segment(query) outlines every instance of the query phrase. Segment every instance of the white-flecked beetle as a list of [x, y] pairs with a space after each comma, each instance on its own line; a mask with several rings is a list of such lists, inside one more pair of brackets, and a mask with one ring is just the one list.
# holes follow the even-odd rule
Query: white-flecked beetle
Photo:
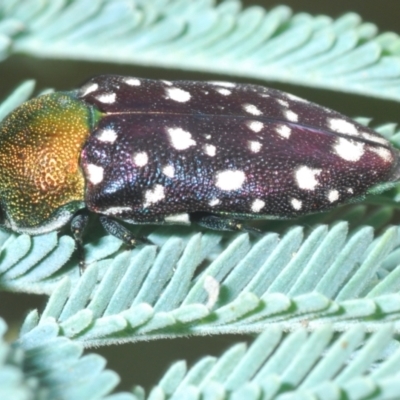
[[71, 221], [75, 239], [82, 252], [82, 234], [90, 211], [100, 215], [100, 220], [107, 231], [133, 245], [138, 241], [118, 220], [134, 224], [196, 223], [212, 229], [242, 230], [241, 220], [257, 218], [288, 218], [325, 210], [368, 193], [376, 184], [398, 181], [400, 176], [399, 153], [387, 140], [372, 130], [339, 113], [283, 92], [254, 85], [222, 82], [205, 82], [152, 80], [112, 75], [94, 77], [77, 90], [47, 94], [26, 102], [5, 118], [0, 127], [0, 192], [1, 224], [12, 231], [34, 235], [56, 230]]

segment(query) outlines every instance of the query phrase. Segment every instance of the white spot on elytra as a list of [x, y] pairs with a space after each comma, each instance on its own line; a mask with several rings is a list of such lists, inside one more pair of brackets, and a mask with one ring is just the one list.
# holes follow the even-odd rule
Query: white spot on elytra
[[175, 170], [173, 166], [169, 165], [168, 165], [164, 167], [162, 171], [164, 175], [169, 176], [167, 177], [173, 178], [175, 174]]
[[208, 144], [204, 145], [204, 150], [205, 154], [206, 154], [212, 157], [215, 156], [216, 152], [216, 147], [213, 145]]
[[302, 201], [295, 198], [292, 198], [290, 202], [292, 206], [295, 210], [301, 210], [302, 206]]
[[224, 88], [219, 88], [215, 90], [217, 91], [217, 92], [225, 96], [227, 96], [231, 94], [232, 93], [231, 90]]
[[169, 80], [164, 80], [162, 81], [165, 85], [172, 86], [172, 82], [168, 81]]
[[363, 156], [364, 152], [364, 143], [358, 142], [351, 140], [343, 138], [338, 138], [335, 145], [333, 147], [334, 151], [338, 156], [347, 161], [355, 162], [359, 160]]
[[329, 127], [334, 131], [340, 133], [351, 135], [358, 135], [359, 133], [357, 128], [354, 124], [343, 119], [335, 118], [330, 118], [328, 119]]
[[101, 210], [102, 214], [111, 215], [116, 215], [126, 211], [132, 211], [132, 209], [131, 207], [123, 206], [121, 207], [111, 207], [105, 210]]
[[184, 150], [192, 146], [196, 145], [196, 141], [193, 140], [190, 132], [186, 131], [181, 128], [167, 128], [168, 133], [173, 147], [178, 150]]
[[375, 153], [385, 161], [387, 162], [391, 162], [393, 161], [393, 157], [391, 152], [387, 149], [383, 147], [380, 147], [368, 146], [367, 149]]
[[215, 81], [209, 81], [208, 83], [212, 85], [221, 86], [229, 88], [233, 88], [237, 85], [236, 84], [231, 82]]
[[261, 150], [262, 144], [260, 142], [256, 141], [248, 141], [248, 146], [251, 151], [255, 153], [259, 152]]
[[83, 88], [83, 94], [82, 92], [81, 97], [83, 97], [97, 90], [99, 86], [97, 83], [93, 83]]
[[295, 177], [299, 188], [306, 190], [314, 190], [319, 183], [315, 177], [315, 176], [320, 174], [322, 170], [320, 169], [312, 169], [306, 166], [300, 166], [295, 172]]
[[125, 77], [124, 82], [127, 84], [131, 86], [139, 86], [141, 85], [141, 81], [137, 78], [126, 78]]
[[172, 87], [166, 89], [167, 97], [175, 101], [180, 102], [185, 102], [189, 101], [191, 97], [190, 93], [182, 89], [174, 87]]
[[164, 188], [161, 184], [156, 184], [153, 188], [146, 191], [144, 196], [145, 200], [144, 203], [144, 207], [147, 207], [152, 204], [156, 203], [165, 198], [165, 193]]
[[290, 137], [291, 133], [291, 128], [286, 125], [280, 125], [276, 128], [276, 132], [281, 136], [287, 139]]
[[116, 93], [103, 93], [105, 94], [101, 94], [96, 97], [98, 101], [99, 101], [106, 104], [111, 104], [115, 102], [116, 98]]
[[251, 211], [256, 213], [260, 212], [263, 207], [265, 206], [265, 202], [260, 199], [256, 199], [252, 202], [251, 207]]
[[147, 165], [148, 161], [148, 156], [146, 152], [138, 152], [133, 155], [133, 160], [136, 166], [141, 167]]
[[225, 170], [223, 171], [219, 171], [216, 175], [216, 181], [215, 185], [222, 190], [229, 191], [236, 190], [241, 188], [244, 182], [246, 177], [244, 172], [240, 170]]
[[117, 133], [114, 129], [110, 128], [106, 128], [99, 131], [96, 136], [99, 141], [113, 143], [117, 138]]
[[348, 193], [353, 194], [354, 192], [355, 191], [351, 188], [348, 188], [347, 191]]
[[209, 206], [213, 207], [220, 204], [220, 200], [218, 198], [214, 198], [210, 200], [208, 204], [209, 204]]
[[189, 214], [185, 213], [180, 213], [182, 214], [177, 214], [169, 215], [164, 218], [164, 221], [168, 223], [179, 224], [188, 224], [190, 223]]
[[259, 121], [253, 120], [254, 121], [250, 121], [246, 122], [246, 125], [253, 131], [257, 133], [261, 131], [264, 127], [264, 125], [263, 123]]
[[285, 115], [288, 120], [293, 122], [297, 122], [298, 120], [298, 114], [297, 114], [290, 110], [286, 110], [288, 111], [285, 111]]
[[255, 105], [246, 103], [242, 106], [245, 111], [253, 115], [262, 115], [262, 113]]
[[103, 181], [104, 170], [103, 167], [97, 166], [93, 164], [88, 164], [86, 168], [87, 172], [88, 179], [91, 183], [95, 185]]
[[339, 198], [339, 194], [338, 190], [331, 190], [330, 192], [329, 190], [328, 196], [328, 200], [332, 203], [338, 200]]
[[287, 101], [280, 99], [277, 100], [279, 104], [285, 107], [289, 107], [289, 103]]

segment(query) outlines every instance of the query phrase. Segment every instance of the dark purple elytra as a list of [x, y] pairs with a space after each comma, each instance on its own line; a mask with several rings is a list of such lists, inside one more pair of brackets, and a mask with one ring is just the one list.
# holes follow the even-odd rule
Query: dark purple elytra
[[375, 184], [399, 180], [399, 152], [391, 147], [387, 140], [372, 130], [336, 112], [283, 92], [254, 85], [217, 82], [164, 81], [115, 76], [100, 76], [91, 80], [78, 91], [77, 97], [104, 114], [83, 148], [81, 162], [87, 181], [85, 203], [89, 210], [135, 223], [187, 222], [190, 214], [197, 212], [253, 218], [269, 216], [287, 218], [325, 210], [358, 196], [364, 195]]
[[72, 225], [76, 241], [80, 243], [84, 221], [76, 217], [88, 211], [100, 214], [100, 220], [108, 231], [132, 243], [136, 242], [116, 223], [117, 219], [138, 224], [187, 223], [194, 221], [211, 228], [222, 229], [242, 229], [237, 219], [262, 218], [287, 218], [325, 210], [365, 194], [376, 185], [400, 180], [399, 152], [384, 138], [375, 132], [336, 112], [283, 92], [254, 85], [219, 82], [203, 82], [151, 80], [111, 75], [94, 77], [78, 90], [43, 95], [24, 104], [8, 116], [0, 126], [0, 198], [2, 225], [14, 231], [29, 234], [39, 234], [59, 229], [74, 218]]

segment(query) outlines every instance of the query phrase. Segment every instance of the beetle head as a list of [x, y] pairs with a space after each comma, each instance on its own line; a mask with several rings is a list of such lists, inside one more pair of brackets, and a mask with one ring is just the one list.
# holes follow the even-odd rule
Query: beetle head
[[79, 158], [82, 147], [90, 132], [91, 108], [74, 98], [74, 92], [44, 95], [23, 104], [9, 115], [0, 126], [0, 201], [4, 226], [16, 232], [31, 234], [45, 233], [59, 228], [68, 222], [74, 212], [83, 207], [84, 189], [84, 179], [79, 166]]

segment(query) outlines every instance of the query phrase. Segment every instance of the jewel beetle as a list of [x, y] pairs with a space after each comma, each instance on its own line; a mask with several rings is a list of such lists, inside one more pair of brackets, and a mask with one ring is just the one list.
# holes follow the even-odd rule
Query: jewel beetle
[[243, 228], [239, 221], [256, 218], [289, 218], [325, 210], [364, 195], [377, 184], [398, 181], [400, 176], [399, 153], [387, 140], [372, 130], [339, 113], [284, 92], [255, 85], [220, 82], [164, 81], [104, 74], [90, 80], [77, 90], [47, 94], [26, 102], [6, 117], [0, 126], [0, 201], [2, 226], [16, 232], [34, 235], [56, 230], [72, 221], [73, 232], [78, 246], [82, 247], [82, 235], [89, 211], [100, 215], [100, 221], [108, 232], [134, 245], [137, 240], [119, 221], [135, 224], [186, 224], [193, 222], [212, 229], [239, 230]]

